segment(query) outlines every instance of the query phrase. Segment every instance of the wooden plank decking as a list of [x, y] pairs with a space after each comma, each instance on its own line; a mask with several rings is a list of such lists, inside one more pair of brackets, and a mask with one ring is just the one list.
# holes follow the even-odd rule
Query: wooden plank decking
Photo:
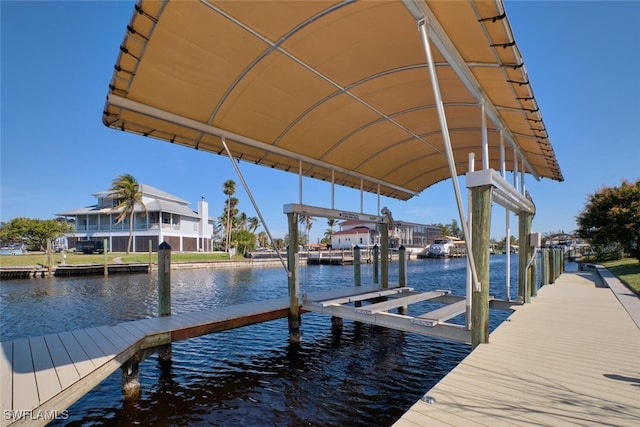
[[283, 317], [288, 314], [288, 297], [273, 300], [250, 303], [164, 317], [152, 318], [122, 323], [114, 326], [104, 326], [2, 342], [0, 356], [0, 425], [43, 425], [72, 404], [119, 368], [140, 350], [221, 330], [229, 329]]
[[[596, 272], [581, 272], [561, 275], [555, 284], [543, 287], [530, 304], [523, 305], [492, 333], [489, 344], [480, 345], [452, 371], [429, 391], [396, 423], [394, 427], [437, 426], [556, 426], [561, 425], [600, 426], [640, 426], [640, 326], [632, 319], [640, 314], [640, 301], [622, 286], [623, 299], [611, 289], [602, 285]], [[625, 297], [628, 302], [626, 311], [621, 302]]]

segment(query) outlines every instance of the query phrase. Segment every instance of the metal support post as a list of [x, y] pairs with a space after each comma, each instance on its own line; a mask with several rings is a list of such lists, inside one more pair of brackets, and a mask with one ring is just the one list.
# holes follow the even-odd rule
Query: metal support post
[[419, 28], [421, 33], [429, 70], [436, 105], [447, 159], [456, 199], [460, 222], [464, 233], [468, 265], [472, 272], [473, 286], [475, 292], [480, 291], [480, 284], [478, 280], [475, 263], [470, 244], [470, 232], [465, 220], [465, 216], [457, 177], [457, 173], [452, 148], [443, 102], [441, 97], [437, 75], [426, 28], [427, 24], [426, 19], [419, 21]]

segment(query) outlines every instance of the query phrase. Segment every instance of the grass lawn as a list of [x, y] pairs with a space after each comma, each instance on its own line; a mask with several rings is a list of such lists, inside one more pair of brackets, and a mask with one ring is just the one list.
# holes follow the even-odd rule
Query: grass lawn
[[[0, 256], [0, 266], [31, 266], [40, 264], [47, 265], [46, 253], [41, 252], [34, 252], [29, 254]], [[205, 262], [226, 261], [230, 259], [226, 253], [177, 253], [173, 252], [171, 256], [171, 262]], [[103, 264], [105, 259], [104, 254], [78, 254], [70, 252], [66, 254], [65, 264]], [[149, 253], [135, 253], [130, 254], [122, 253], [107, 253], [106, 258], [108, 263], [113, 263], [115, 258], [119, 258], [123, 263], [134, 262], [149, 263]], [[62, 253], [53, 253], [53, 264], [60, 264], [62, 260]], [[153, 253], [151, 259], [153, 263], [157, 263], [157, 253]], [[233, 259], [245, 259], [240, 256]]]
[[601, 264], [606, 267], [609, 271], [627, 284], [636, 294], [640, 295], [640, 262], [636, 259], [626, 258], [621, 260], [605, 262]]

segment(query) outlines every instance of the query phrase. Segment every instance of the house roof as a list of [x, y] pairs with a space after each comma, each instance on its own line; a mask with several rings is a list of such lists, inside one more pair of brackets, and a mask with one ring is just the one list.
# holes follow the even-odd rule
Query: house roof
[[[187, 206], [189, 202], [151, 186], [144, 184], [140, 184], [140, 190], [147, 199], [143, 206], [136, 204], [134, 212], [154, 211], [158, 211], [182, 215], [188, 217], [199, 218], [198, 213]], [[101, 208], [97, 205], [93, 205], [54, 214], [58, 216], [72, 216], [90, 214], [105, 214], [114, 213], [108, 208]], [[97, 198], [108, 198], [112, 192], [106, 190], [91, 194]]]
[[[145, 196], [152, 198], [158, 199], [162, 199], [173, 202], [183, 204], [188, 206], [189, 202], [185, 200], [166, 192], [149, 185], [140, 183], [139, 188], [140, 192]], [[92, 194], [95, 198], [113, 198], [112, 194], [110, 190], [105, 190]]]
[[[148, 211], [153, 212], [163, 212], [181, 215], [187, 217], [200, 218], [197, 212], [181, 204], [171, 202], [163, 200], [153, 200], [146, 203], [144, 207], [138, 204], [136, 206], [134, 210], [137, 213]], [[90, 214], [107, 214], [120, 212], [120, 210], [116, 211], [112, 211], [108, 208], [101, 208], [96, 205], [74, 209], [54, 214], [57, 216], [72, 216]]]
[[292, 1], [238, 2], [206, 0], [194, 2], [139, 0], [121, 45], [103, 113], [103, 122], [110, 127], [218, 154], [225, 154], [224, 140], [234, 158], [376, 193], [405, 201], [450, 175], [443, 136], [418, 21], [426, 19], [451, 140], [452, 153], [458, 174], [466, 173], [469, 152], [481, 157], [482, 111], [486, 111], [489, 167], [500, 170], [500, 135], [506, 143], [506, 170], [513, 170], [516, 152], [534, 177], [563, 180], [532, 86], [501, 1], [342, 1], [310, 2]]
[[331, 235], [333, 236], [351, 234], [361, 234], [374, 233], [375, 231], [367, 227], [363, 226], [358, 226], [360, 227], [349, 228], [351, 229], [345, 230], [336, 231]]

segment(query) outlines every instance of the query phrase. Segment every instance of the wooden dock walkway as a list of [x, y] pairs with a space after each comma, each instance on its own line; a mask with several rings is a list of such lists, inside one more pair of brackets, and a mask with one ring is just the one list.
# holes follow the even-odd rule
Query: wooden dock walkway
[[287, 316], [289, 308], [289, 298], [279, 299], [210, 309], [201, 311], [120, 323], [114, 326], [104, 326], [1, 342], [0, 361], [0, 426], [15, 425], [45, 425], [119, 368], [140, 351], [176, 341], [228, 329], [244, 326]]
[[491, 334], [490, 343], [480, 345], [451, 372], [430, 390], [395, 423], [394, 427], [437, 426], [556, 426], [561, 425], [600, 426], [640, 426], [640, 300], [609, 274], [601, 280], [597, 272], [581, 272], [561, 275], [554, 284], [543, 287], [531, 303], [515, 308], [515, 312]]

